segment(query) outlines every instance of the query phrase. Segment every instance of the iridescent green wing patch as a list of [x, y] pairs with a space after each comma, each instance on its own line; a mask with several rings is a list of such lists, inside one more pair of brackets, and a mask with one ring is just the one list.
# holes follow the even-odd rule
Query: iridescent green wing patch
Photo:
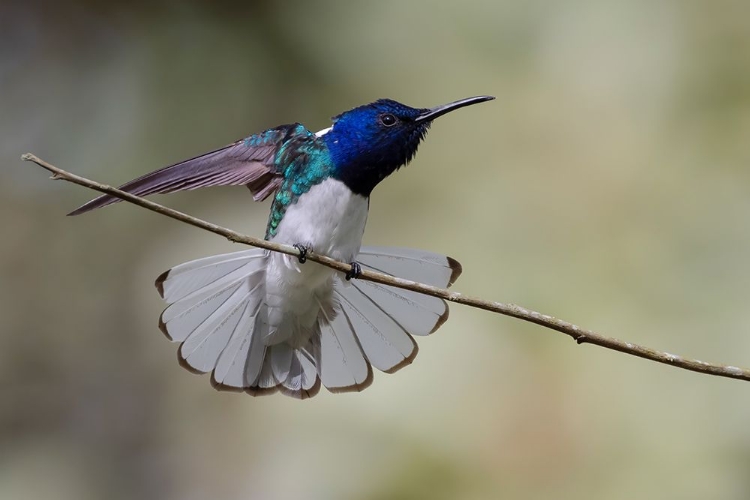
[[272, 206], [266, 233], [266, 240], [276, 235], [280, 223], [288, 207], [296, 203], [300, 196], [309, 191], [311, 187], [321, 182], [330, 176], [332, 164], [328, 149], [324, 142], [308, 131], [308, 134], [291, 139], [280, 148], [277, 154], [276, 161], [277, 167], [283, 171], [283, 179], [274, 199]]

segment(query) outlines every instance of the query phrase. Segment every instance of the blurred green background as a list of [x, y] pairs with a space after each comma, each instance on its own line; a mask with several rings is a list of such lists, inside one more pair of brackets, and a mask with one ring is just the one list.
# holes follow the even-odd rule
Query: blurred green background
[[[436, 122], [414, 163], [375, 189], [365, 243], [426, 248], [454, 256], [465, 266], [457, 291], [522, 305], [622, 338], [695, 358], [750, 366], [750, 3], [673, 1], [255, 2], [1, 2], [0, 20], [0, 498], [111, 499], [392, 499], [421, 498], [750, 499], [750, 384], [686, 372], [590, 346], [578, 347], [564, 335], [481, 311], [453, 305], [449, 322], [433, 337], [419, 340], [421, 352], [413, 365], [394, 375], [376, 374], [374, 385], [361, 394], [321, 395], [304, 403], [279, 396], [257, 398], [213, 391], [206, 376], [193, 376], [178, 366], [174, 347], [156, 329], [162, 304], [151, 283], [160, 272], [182, 261], [239, 248], [220, 238], [124, 203], [74, 219], [63, 215], [95, 194], [80, 187], [47, 180], [47, 173], [18, 159], [27, 150], [63, 168], [113, 184], [279, 124], [300, 121], [315, 131], [327, 127], [333, 114], [384, 96], [416, 106], [430, 106], [476, 94], [494, 94], [498, 100], [458, 112]], [[250, 234], [263, 235], [268, 208], [241, 188], [224, 188], [156, 198], [160, 202]]]

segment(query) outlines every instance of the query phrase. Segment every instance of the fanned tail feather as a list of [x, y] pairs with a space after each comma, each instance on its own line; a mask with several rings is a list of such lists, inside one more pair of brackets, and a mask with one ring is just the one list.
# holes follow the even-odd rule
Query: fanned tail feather
[[[384, 372], [392, 373], [412, 362], [419, 350], [413, 336], [423, 336], [434, 332], [448, 318], [448, 305], [441, 299], [368, 281], [354, 280], [348, 285], [340, 274], [334, 276], [332, 300], [327, 304], [314, 294], [309, 298], [318, 302], [321, 312], [309, 338], [300, 345], [285, 341], [268, 345], [264, 341], [268, 336], [265, 284], [268, 252], [254, 249], [195, 260], [178, 266], [162, 274], [156, 281], [158, 291], [168, 304], [160, 319], [160, 327], [170, 340], [181, 343], [178, 353], [180, 362], [185, 368], [198, 373], [212, 373], [211, 380], [216, 388], [258, 395], [277, 392], [303, 399], [316, 395], [322, 384], [332, 392], [362, 391], [373, 381], [372, 366]], [[404, 249], [364, 247], [357, 259], [363, 267], [436, 286], [450, 286], [462, 270], [454, 259], [427, 252]]]

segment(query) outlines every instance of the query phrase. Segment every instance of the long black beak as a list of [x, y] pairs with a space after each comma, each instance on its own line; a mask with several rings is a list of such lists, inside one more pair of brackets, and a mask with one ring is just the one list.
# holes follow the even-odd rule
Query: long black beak
[[414, 120], [417, 122], [431, 121], [438, 117], [455, 110], [463, 107], [496, 99], [494, 96], [477, 96], [463, 99], [453, 102], [432, 108], [426, 110]]

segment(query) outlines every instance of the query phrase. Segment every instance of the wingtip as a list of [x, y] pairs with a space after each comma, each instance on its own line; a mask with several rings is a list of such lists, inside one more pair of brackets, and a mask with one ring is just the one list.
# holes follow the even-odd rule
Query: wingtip
[[66, 214], [66, 216], [76, 216], [84, 213], [88, 211], [89, 210], [84, 207], [87, 205], [82, 205], [76, 209]]
[[91, 211], [95, 209], [104, 207], [121, 200], [117, 198], [111, 196], [111, 195], [104, 194], [96, 198], [95, 198], [84, 204], [67, 214], [67, 216], [76, 216]]

